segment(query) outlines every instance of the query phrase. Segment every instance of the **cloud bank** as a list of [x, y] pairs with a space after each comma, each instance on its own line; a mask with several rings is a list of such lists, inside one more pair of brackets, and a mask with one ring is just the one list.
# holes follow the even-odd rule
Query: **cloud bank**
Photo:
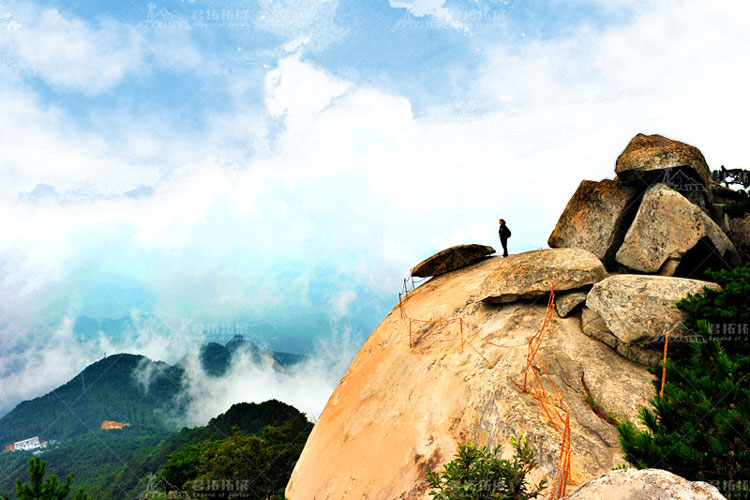
[[[447, 246], [463, 243], [496, 244], [496, 219], [503, 216], [512, 229], [511, 252], [543, 247], [565, 203], [581, 179], [612, 177], [615, 158], [636, 132], [661, 133], [699, 146], [712, 167], [744, 167], [744, 131], [750, 105], [745, 95], [750, 80], [746, 23], [750, 7], [742, 2], [711, 3], [694, 1], [635, 4], [615, 22], [603, 26], [588, 21], [535, 38], [514, 38], [515, 29], [452, 31], [474, 56], [467, 67], [415, 68], [449, 77], [452, 97], [432, 96], [430, 107], [416, 107], [410, 73], [364, 77], [355, 60], [327, 64], [326, 51], [350, 42], [351, 30], [324, 38], [340, 7], [330, 1], [293, 12], [301, 18], [284, 24], [288, 9], [262, 4], [255, 22], [279, 44], [293, 43], [270, 66], [218, 64], [199, 40], [206, 32], [128, 32], [135, 26], [124, 21], [81, 19], [70, 13], [16, 2], [0, 36], [2, 82], [0, 220], [5, 234], [0, 246], [0, 408], [53, 388], [105, 352], [121, 349], [168, 361], [180, 350], [169, 336], [146, 331], [125, 343], [75, 338], [69, 325], [80, 314], [112, 317], [150, 313], [172, 326], [248, 322], [263, 336], [310, 340], [349, 328], [354, 345], [361, 342], [395, 302], [400, 280], [414, 263]], [[238, 372], [233, 379], [243, 391], [196, 381], [194, 387], [211, 410], [242, 397], [267, 397], [253, 391], [251, 379]], [[170, 87], [144, 106], [133, 99], [132, 80], [167, 77], [174, 88], [193, 88], [177, 106], [158, 105], [170, 97]], [[314, 409], [295, 385], [246, 367], [257, 379]], [[415, 15], [430, 15], [445, 6], [441, 1], [408, 6]], [[397, 35], [423, 43], [429, 34], [420, 26]], [[328, 378], [310, 375], [309, 383], [330, 392]], [[396, 33], [392, 30], [372, 40], [372, 48]], [[414, 52], [406, 45], [393, 59]], [[317, 50], [303, 49], [320, 37]], [[207, 400], [217, 393], [215, 408]]]

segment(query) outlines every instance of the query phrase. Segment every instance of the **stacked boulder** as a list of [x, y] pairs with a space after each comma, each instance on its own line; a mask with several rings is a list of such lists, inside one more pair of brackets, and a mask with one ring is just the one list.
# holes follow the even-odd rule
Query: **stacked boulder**
[[[689, 293], [696, 294], [716, 284], [701, 280], [706, 269], [730, 268], [740, 264], [742, 258], [737, 248], [750, 241], [750, 218], [729, 218], [721, 208], [732, 196], [711, 179], [711, 172], [703, 155], [696, 147], [658, 135], [637, 134], [616, 160], [614, 179], [582, 182], [566, 206], [548, 240], [550, 249], [519, 253], [509, 256], [488, 275], [481, 286], [486, 304], [506, 304], [514, 302], [543, 300], [553, 288], [556, 293], [556, 310], [559, 317], [580, 316], [582, 332], [603, 342], [626, 358], [648, 366], [658, 366], [666, 337], [685, 340], [691, 334], [682, 325], [687, 316], [674, 305]], [[461, 245], [441, 251], [414, 267], [410, 275], [417, 277], [438, 276], [480, 263], [494, 253], [494, 248], [478, 245]]]
[[[568, 291], [558, 299], [558, 315], [565, 317], [583, 304], [581, 312], [582, 329], [588, 335], [605, 343], [627, 358], [654, 367], [661, 358], [660, 347], [666, 335], [682, 338], [690, 334], [684, 327], [685, 314], [675, 307], [675, 302], [691, 293], [700, 293], [704, 287], [718, 287], [711, 283], [690, 278], [701, 277], [706, 269], [730, 268], [739, 264], [741, 259], [734, 242], [726, 233], [733, 227], [721, 209], [720, 199], [714, 200], [710, 170], [701, 152], [695, 147], [657, 135], [637, 134], [616, 161], [615, 179], [582, 182], [564, 210], [548, 241], [553, 249], [573, 248], [592, 252], [611, 273], [591, 286]], [[736, 222], [735, 236], [742, 231], [744, 222]]]
[[[506, 459], [513, 453], [504, 437], [524, 435], [535, 451], [538, 463], [532, 478], [552, 481], [560, 468], [560, 431], [549, 412], [565, 415], [571, 451], [570, 479], [581, 486], [569, 498], [723, 498], [705, 483], [690, 483], [663, 471], [611, 471], [625, 460], [610, 416], [634, 421], [653, 393], [653, 374], [647, 369], [661, 360], [665, 335], [671, 340], [691, 334], [682, 326], [686, 316], [674, 305], [681, 297], [718, 285], [697, 279], [705, 267], [732, 267], [739, 261], [728, 218], [721, 218], [721, 197], [711, 192], [710, 170], [697, 148], [658, 136], [637, 135], [617, 160], [615, 180], [582, 181], [549, 239], [550, 248], [502, 257], [492, 256], [493, 248], [480, 245], [462, 245], [441, 251], [412, 268], [412, 277], [434, 277], [404, 295], [364, 344], [329, 399], [308, 440], [287, 486], [286, 497], [295, 500], [315, 498], [408, 498], [427, 500], [431, 495], [425, 479], [426, 470], [440, 470], [456, 453], [456, 443], [473, 442], [492, 449], [501, 445]], [[536, 381], [548, 398], [518, 388], [530, 373], [545, 375]], [[554, 289], [557, 315], [550, 313], [548, 298]], [[543, 343], [529, 343], [540, 337], [544, 331]]]
[[726, 218], [713, 200], [710, 171], [701, 152], [695, 147], [657, 135], [638, 134], [628, 145], [616, 161], [616, 179], [597, 182], [583, 181], [561, 216], [548, 241], [549, 247], [574, 247], [589, 250], [600, 258], [609, 269], [625, 268], [637, 272], [686, 277], [697, 276], [708, 267], [730, 267], [739, 264], [738, 252], [722, 228], [728, 229]]

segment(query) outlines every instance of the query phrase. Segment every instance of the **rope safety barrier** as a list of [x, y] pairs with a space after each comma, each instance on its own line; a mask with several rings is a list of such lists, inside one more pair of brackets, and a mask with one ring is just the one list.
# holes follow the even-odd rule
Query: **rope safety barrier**
[[[481, 337], [482, 344], [487, 344], [500, 348], [516, 348], [527, 347], [527, 352], [524, 370], [523, 384], [518, 383], [509, 376], [506, 377], [522, 392], [530, 395], [540, 403], [542, 410], [561, 440], [560, 452], [549, 500], [558, 500], [565, 496], [568, 484], [571, 483], [571, 449], [570, 407], [555, 383], [541, 358], [537, 356], [549, 325], [555, 313], [555, 295], [553, 286], [550, 292], [544, 317], [538, 330], [528, 341], [511, 345], [498, 344]], [[485, 361], [492, 369], [495, 365], [473, 345], [472, 340], [479, 336], [478, 330], [461, 316], [431, 320], [412, 318], [406, 311], [406, 299], [416, 288], [414, 280], [404, 279], [402, 290], [399, 294], [400, 317], [407, 323], [409, 338], [409, 350], [415, 346], [413, 326], [419, 324], [431, 325], [458, 322], [458, 338], [440, 339], [434, 340], [440, 342], [458, 342], [462, 354], [466, 345]], [[562, 408], [557, 405], [543, 383], [546, 378]], [[474, 330], [474, 336], [464, 334], [470, 330]], [[540, 376], [540, 367], [545, 377]]]
[[661, 386], [659, 396], [663, 397], [666, 378], [666, 366], [668, 346], [669, 336], [668, 330], [665, 334], [665, 341], [663, 355], [663, 360], [662, 375]]

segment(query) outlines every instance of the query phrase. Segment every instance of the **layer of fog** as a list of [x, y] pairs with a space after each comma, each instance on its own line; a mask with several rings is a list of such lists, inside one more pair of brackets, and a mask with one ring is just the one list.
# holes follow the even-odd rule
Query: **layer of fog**
[[[177, 395], [177, 400], [186, 404], [174, 406], [184, 408], [184, 413], [176, 414], [159, 412], [177, 427], [204, 425], [212, 418], [226, 411], [235, 403], [246, 402], [258, 403], [272, 399], [278, 400], [291, 405], [303, 412], [313, 421], [317, 420], [330, 396], [351, 362], [360, 346], [353, 338], [350, 329], [333, 330], [330, 335], [319, 339], [313, 353], [301, 362], [288, 367], [278, 366], [268, 358], [257, 360], [249, 349], [240, 349], [234, 352], [229, 370], [222, 376], [212, 376], [206, 373], [197, 350], [190, 351], [180, 364], [185, 370], [182, 392]], [[143, 381], [154, 374], [136, 372], [134, 376]]]
[[[557, 38], [510, 45], [504, 41], [477, 41], [479, 70], [469, 94], [487, 111], [468, 115], [459, 101], [416, 117], [407, 96], [331, 72], [298, 54], [282, 57], [265, 74], [264, 100], [251, 109], [242, 90], [225, 112], [216, 111], [205, 130], [181, 131], [182, 120], [160, 114], [132, 116], [124, 109], [102, 121], [112, 123], [113, 144], [40, 98], [29, 85], [5, 85], [8, 68], [0, 68], [0, 99], [7, 105], [0, 117], [5, 179], [0, 189], [0, 223], [4, 232], [0, 248], [0, 410], [52, 389], [107, 352], [133, 350], [170, 362], [182, 358], [190, 349], [148, 329], [115, 346], [109, 338], [78, 340], [72, 332], [72, 320], [91, 299], [92, 284], [120, 284], [126, 275], [152, 297], [153, 312], [171, 322], [206, 321], [194, 312], [221, 318], [248, 311], [267, 319], [327, 306], [332, 317], [358, 287], [396, 294], [400, 279], [410, 266], [437, 250], [456, 243], [495, 243], [495, 224], [499, 215], [513, 222], [512, 252], [543, 246], [562, 208], [582, 178], [612, 177], [614, 160], [635, 132], [660, 133], [700, 146], [711, 166], [741, 167], [745, 160], [744, 133], [748, 110], [747, 3], [655, 2], [632, 19], [600, 30], [585, 25]], [[238, 399], [232, 387], [199, 380], [192, 387], [205, 403]], [[324, 274], [338, 283], [321, 301], [311, 279]], [[230, 81], [241, 88], [251, 77], [232, 72]], [[374, 304], [359, 297], [353, 302], [367, 308]], [[140, 151], [133, 157], [123, 157], [123, 151]]]
[[[65, 317], [58, 327], [44, 332], [29, 332], [25, 335], [7, 337], [0, 352], [0, 416], [22, 400], [40, 396], [71, 379], [88, 365], [107, 355], [124, 352], [144, 355], [153, 361], [163, 361], [171, 365], [180, 364], [186, 371], [177, 399], [186, 403], [184, 414], [160, 414], [176, 427], [202, 425], [238, 402], [262, 402], [274, 398], [296, 407], [315, 420], [360, 346], [364, 333], [353, 334], [350, 327], [332, 325], [330, 332], [319, 334], [313, 350], [300, 362], [288, 367], [273, 366], [270, 357], [258, 361], [246, 347], [234, 352], [229, 370], [220, 378], [206, 374], [200, 358], [200, 346], [212, 338], [195, 332], [190, 333], [189, 325], [167, 325], [157, 318], [140, 316], [134, 313], [131, 318], [134, 328], [126, 329], [117, 340], [101, 333], [93, 338], [82, 338], [73, 331], [73, 318]], [[146, 389], [161, 365], [145, 362], [141, 371], [133, 373], [133, 377]], [[268, 347], [261, 344], [262, 353], [270, 354]]]

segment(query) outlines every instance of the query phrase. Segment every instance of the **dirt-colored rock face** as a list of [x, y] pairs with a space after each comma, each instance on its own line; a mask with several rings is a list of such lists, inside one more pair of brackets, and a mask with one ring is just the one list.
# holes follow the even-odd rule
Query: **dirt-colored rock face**
[[565, 500], [727, 500], [715, 487], [704, 482], [692, 482], [667, 471], [656, 469], [645, 469], [641, 470], [628, 469], [612, 471], [589, 481], [567, 496]]
[[[710, 183], [710, 170], [701, 152], [696, 147], [677, 141], [671, 140], [660, 135], [650, 135], [638, 134], [630, 142], [617, 159], [615, 171], [619, 178], [630, 184], [651, 184], [655, 182], [669, 182], [670, 177], [676, 189], [682, 190], [677, 186], [681, 184], [685, 191], [689, 191], [693, 188], [698, 191], [703, 191]], [[685, 172], [671, 170], [681, 167], [687, 169], [687, 176], [695, 178], [705, 188], [701, 189], [699, 185], [690, 185], [691, 180], [682, 176]], [[666, 172], [668, 177], [663, 177]]]
[[[691, 260], [706, 263], [708, 257], [713, 256], [718, 262], [718, 268], [739, 263], [739, 257], [733, 244], [710, 217], [679, 193], [660, 183], [649, 188], [645, 193], [635, 218], [626, 235], [622, 245], [616, 255], [617, 262], [632, 269], [652, 273], [659, 272], [668, 259], [682, 260], [688, 252], [694, 250]], [[679, 265], [674, 265], [671, 274], [679, 272]]]
[[606, 179], [599, 182], [583, 180], [568, 203], [548, 241], [549, 246], [553, 248], [568, 247], [588, 250], [605, 263], [613, 261], [616, 252], [638, 208], [638, 190], [633, 187], [624, 186], [619, 180]]
[[[403, 319], [397, 305], [367, 340], [328, 402], [311, 435], [291, 477], [286, 493], [291, 500], [394, 499], [428, 499], [425, 470], [440, 467], [453, 458], [458, 442], [474, 441], [480, 445], [503, 445], [506, 457], [513, 453], [507, 441], [510, 435], [525, 435], [536, 452], [540, 466], [531, 479], [552, 478], [557, 467], [560, 439], [535, 398], [519, 390], [509, 378], [522, 382], [527, 352], [526, 342], [534, 336], [545, 314], [546, 296], [535, 303], [520, 302], [504, 305], [483, 303], [485, 280], [500, 273], [507, 260], [492, 256], [472, 266], [430, 280], [408, 295], [403, 309], [408, 317], [428, 321], [462, 318], [465, 343], [461, 351], [460, 322], [412, 323], [413, 348], [409, 346], [408, 320]], [[606, 345], [583, 334], [578, 317], [559, 318], [554, 314], [538, 354], [571, 410], [572, 480], [579, 485], [623, 462], [615, 428], [594, 414], [583, 398], [582, 376], [598, 405], [621, 418], [633, 418], [653, 393], [652, 376], [644, 367], [623, 358]], [[556, 398], [552, 403], [562, 411], [563, 403]]]
[[650, 343], [660, 338], [667, 332], [676, 337], [686, 334], [686, 330], [682, 323], [687, 319], [687, 314], [676, 307], [675, 303], [690, 293], [695, 294], [702, 292], [704, 287], [720, 289], [715, 283], [691, 279], [657, 276], [635, 275], [616, 275], [607, 278], [593, 286], [586, 299], [586, 306], [600, 315], [608, 330], [621, 341], [628, 344]]
[[490, 303], [507, 303], [522, 299], [534, 299], [545, 295], [553, 288], [560, 292], [592, 284], [606, 277], [606, 270], [600, 260], [591, 252], [576, 248], [560, 248], [526, 252], [511, 255], [502, 261], [494, 272], [489, 275], [481, 287], [486, 294], [483, 300]]
[[436, 276], [450, 272], [475, 263], [488, 256], [495, 253], [495, 249], [489, 246], [474, 244], [467, 245], [459, 245], [440, 251], [416, 265], [411, 271], [411, 276], [418, 277], [427, 277]]

